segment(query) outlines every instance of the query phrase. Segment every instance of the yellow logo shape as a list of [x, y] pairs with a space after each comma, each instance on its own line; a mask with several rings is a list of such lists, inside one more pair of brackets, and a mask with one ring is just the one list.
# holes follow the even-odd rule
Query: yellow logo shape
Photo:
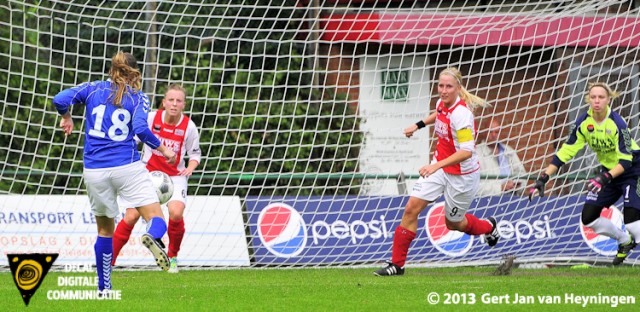
[[33, 254], [7, 254], [12, 275], [15, 283], [22, 296], [22, 297], [25, 304], [27, 307], [32, 296], [33, 296], [51, 267], [58, 256], [58, 254], [47, 254], [35, 253]]

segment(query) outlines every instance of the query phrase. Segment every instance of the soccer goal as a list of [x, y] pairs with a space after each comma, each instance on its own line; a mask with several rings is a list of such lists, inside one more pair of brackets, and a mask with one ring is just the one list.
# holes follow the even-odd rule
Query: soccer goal
[[[134, 54], [144, 75], [143, 89], [157, 109], [168, 84], [180, 83], [187, 89], [187, 113], [200, 130], [203, 159], [190, 181], [185, 219], [186, 232], [179, 258], [181, 265], [196, 267], [249, 267], [371, 265], [390, 259], [392, 237], [420, 168], [432, 158], [434, 138], [432, 126], [424, 129], [408, 140], [402, 130], [435, 110], [438, 72], [452, 65], [460, 69], [466, 88], [491, 104], [475, 111], [478, 145], [488, 137], [491, 120], [499, 124], [499, 138], [513, 149], [524, 166], [521, 172], [482, 174], [482, 187], [510, 179], [520, 183], [510, 192], [479, 194], [470, 211], [480, 217], [496, 216], [503, 239], [491, 250], [480, 239], [445, 229], [442, 201], [438, 201], [423, 212], [408, 258], [408, 265], [444, 266], [497, 263], [505, 256], [516, 256], [516, 262], [573, 263], [611, 262], [617, 242], [594, 233], [580, 223], [585, 181], [599, 167], [593, 153], [586, 151], [567, 164], [547, 185], [546, 196], [529, 203], [522, 192], [535, 180], [567, 136], [577, 116], [588, 108], [583, 99], [588, 82], [605, 81], [621, 94], [610, 106], [628, 122], [633, 139], [638, 139], [639, 109], [640, 1], [392, 1], [386, 0], [216, 1], [5, 1], [0, 3], [0, 248], [4, 253], [45, 252], [61, 253], [56, 264], [92, 262], [95, 228], [83, 182], [84, 106], [73, 107], [76, 130], [66, 138], [58, 128], [59, 118], [50, 100], [58, 91], [84, 82], [106, 79], [112, 55], [119, 50]], [[120, 266], [153, 266], [153, 261], [138, 239], [132, 238], [118, 259]], [[602, 212], [622, 228], [621, 203]], [[132, 237], [144, 232], [144, 224], [138, 224]], [[638, 251], [624, 263], [638, 263]]]

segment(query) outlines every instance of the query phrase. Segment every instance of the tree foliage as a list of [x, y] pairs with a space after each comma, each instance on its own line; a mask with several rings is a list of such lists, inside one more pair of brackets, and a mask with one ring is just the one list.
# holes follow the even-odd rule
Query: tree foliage
[[59, 121], [50, 99], [60, 90], [88, 81], [105, 79], [112, 55], [119, 50], [130, 51], [138, 59], [145, 76], [145, 91], [158, 104], [168, 83], [181, 82], [188, 90], [189, 114], [200, 130], [203, 161], [190, 183], [197, 186], [196, 194], [217, 195], [221, 194], [248, 195], [352, 194], [358, 191], [355, 181], [346, 174], [357, 172], [357, 156], [364, 136], [358, 131], [358, 120], [349, 109], [343, 95], [326, 96], [331, 90], [314, 90], [308, 82], [313, 81], [313, 60], [306, 41], [297, 38], [305, 12], [292, 1], [272, 5], [270, 1], [261, 0], [247, 6], [243, 1], [161, 2], [149, 3], [138, 1], [71, 1], [29, 1], [0, 4], [0, 15], [6, 16], [11, 27], [0, 27], [0, 95], [4, 99], [0, 128], [0, 141], [9, 143], [0, 149], [0, 159], [3, 163], [0, 179], [0, 193], [82, 193], [82, 155], [84, 106], [73, 108], [77, 130], [66, 139], [56, 127]]

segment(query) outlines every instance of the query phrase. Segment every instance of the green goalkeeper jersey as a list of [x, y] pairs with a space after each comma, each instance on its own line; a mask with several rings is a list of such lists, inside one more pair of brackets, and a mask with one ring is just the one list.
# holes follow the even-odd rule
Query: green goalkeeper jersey
[[602, 166], [609, 170], [620, 164], [624, 167], [626, 171], [640, 160], [640, 148], [637, 144], [630, 136], [628, 127], [626, 123], [618, 113], [614, 112], [608, 106], [607, 111], [607, 116], [603, 122], [599, 123], [594, 120], [592, 109], [579, 116], [567, 140], [557, 152], [551, 163], [559, 167], [574, 157], [584, 147], [585, 143], [596, 153], [598, 160]]

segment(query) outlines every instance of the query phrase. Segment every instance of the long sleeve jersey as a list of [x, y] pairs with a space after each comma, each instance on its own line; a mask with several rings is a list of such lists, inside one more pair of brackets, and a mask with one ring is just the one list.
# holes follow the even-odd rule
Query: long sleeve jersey
[[122, 99], [122, 108], [116, 107], [112, 102], [112, 82], [108, 80], [83, 83], [75, 87], [63, 90], [54, 97], [53, 102], [60, 115], [67, 113], [71, 105], [80, 104], [86, 104], [86, 123], [84, 147], [84, 167], [90, 169], [115, 167], [129, 164], [141, 160], [134, 138], [135, 134], [144, 143], [155, 150], [161, 143], [148, 127], [147, 121], [150, 105], [148, 97], [142, 92], [134, 92], [129, 86]]
[[598, 160], [603, 167], [610, 170], [620, 163], [627, 172], [640, 158], [640, 148], [635, 141], [631, 139], [627, 124], [619, 114], [608, 109], [607, 116], [603, 122], [599, 123], [593, 119], [593, 113], [591, 109], [578, 117], [574, 126], [567, 140], [557, 152], [551, 163], [559, 167], [571, 159], [587, 144], [596, 154]]

